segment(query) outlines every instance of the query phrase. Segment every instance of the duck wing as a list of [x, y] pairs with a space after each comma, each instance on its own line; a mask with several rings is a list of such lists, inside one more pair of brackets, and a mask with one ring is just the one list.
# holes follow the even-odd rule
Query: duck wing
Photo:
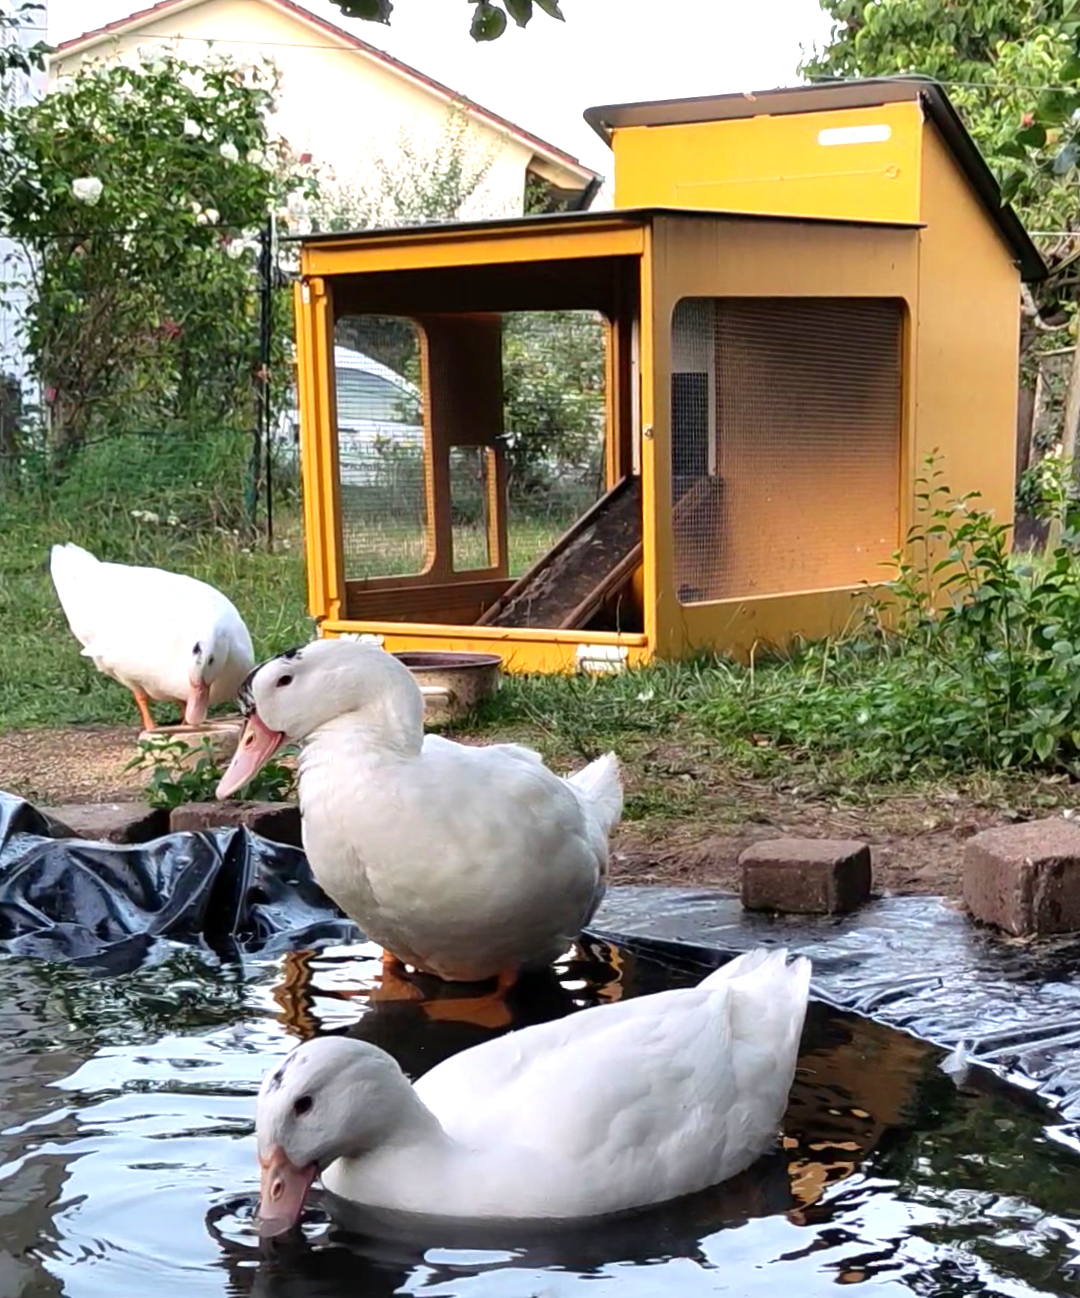
[[658, 1202], [719, 1183], [749, 1166], [768, 1146], [779, 1128], [793, 1077], [806, 1008], [810, 971], [808, 961], [786, 962], [786, 952], [756, 953], [732, 962], [697, 986], [594, 1008], [502, 1037], [452, 1057], [416, 1081], [416, 1090], [453, 1138], [470, 1147], [512, 1146], [534, 1152], [544, 1166], [558, 1165], [570, 1174], [558, 1192], [564, 1210], [609, 1211], [616, 1203], [626, 1206], [628, 1186], [635, 1204]]

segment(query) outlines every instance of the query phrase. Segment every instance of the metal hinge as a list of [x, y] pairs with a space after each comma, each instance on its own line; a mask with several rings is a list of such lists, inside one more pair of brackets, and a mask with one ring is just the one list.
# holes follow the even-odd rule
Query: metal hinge
[[579, 671], [595, 673], [618, 673], [627, 669], [628, 649], [620, 646], [580, 644], [576, 651], [576, 660]]

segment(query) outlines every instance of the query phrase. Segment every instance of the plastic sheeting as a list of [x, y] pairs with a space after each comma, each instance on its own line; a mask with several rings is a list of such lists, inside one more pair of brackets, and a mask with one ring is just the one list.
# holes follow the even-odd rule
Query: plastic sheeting
[[197, 945], [224, 959], [257, 953], [353, 942], [360, 936], [357, 927], [338, 912], [313, 881], [302, 852], [270, 842], [241, 829], [169, 835], [142, 845], [120, 846], [60, 837], [53, 823], [25, 802], [0, 793], [0, 949], [47, 960], [89, 964], [111, 973], [123, 973], [167, 952], [176, 943]]
[[[759, 916], [743, 912], [737, 898], [713, 892], [653, 887], [613, 887], [591, 927], [596, 935], [649, 953], [707, 967], [758, 944], [783, 945], [814, 960], [814, 995], [833, 1005], [860, 1013], [949, 1049], [960, 1046], [966, 1064], [981, 1064], [1049, 1100], [1068, 1123], [1080, 1123], [1080, 936], [1037, 942], [1010, 940], [973, 925], [958, 909], [933, 897], [880, 898], [852, 916], [831, 919]], [[112, 974], [130, 970], [181, 943], [196, 945], [222, 958], [355, 942], [363, 937], [315, 885], [302, 853], [237, 829], [170, 835], [139, 846], [113, 846], [60, 837], [47, 819], [23, 801], [0, 793], [0, 950], [47, 960], [79, 962]]]

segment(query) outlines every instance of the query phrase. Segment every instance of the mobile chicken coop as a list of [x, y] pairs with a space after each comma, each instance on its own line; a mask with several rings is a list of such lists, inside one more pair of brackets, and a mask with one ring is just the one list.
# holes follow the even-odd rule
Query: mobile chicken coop
[[[978, 490], [1003, 521], [1013, 514], [1020, 282], [1042, 276], [1044, 265], [940, 87], [910, 78], [595, 109], [585, 116], [614, 148], [615, 210], [309, 237], [302, 242], [297, 302], [301, 434], [310, 606], [323, 635], [370, 635], [390, 650], [495, 651], [510, 670], [605, 669], [712, 648], [736, 654], [842, 628], [864, 583], [883, 580], [915, 514], [916, 478], [925, 455], [935, 451], [954, 491]], [[342, 365], [343, 348], [378, 365]], [[402, 382], [377, 382], [386, 367]]]

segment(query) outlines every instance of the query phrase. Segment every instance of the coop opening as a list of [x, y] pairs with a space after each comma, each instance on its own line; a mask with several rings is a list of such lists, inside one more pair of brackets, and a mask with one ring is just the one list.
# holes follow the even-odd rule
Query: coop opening
[[634, 468], [638, 263], [626, 257], [593, 260], [335, 278], [334, 376], [338, 491], [347, 619], [367, 622], [641, 632], [643, 621], [640, 592], [642, 517], [640, 482]]
[[671, 433], [671, 482], [675, 586], [682, 604], [843, 588], [880, 580], [899, 544], [901, 460], [903, 306], [895, 300], [836, 298], [694, 298], [681, 299], [672, 316]]

